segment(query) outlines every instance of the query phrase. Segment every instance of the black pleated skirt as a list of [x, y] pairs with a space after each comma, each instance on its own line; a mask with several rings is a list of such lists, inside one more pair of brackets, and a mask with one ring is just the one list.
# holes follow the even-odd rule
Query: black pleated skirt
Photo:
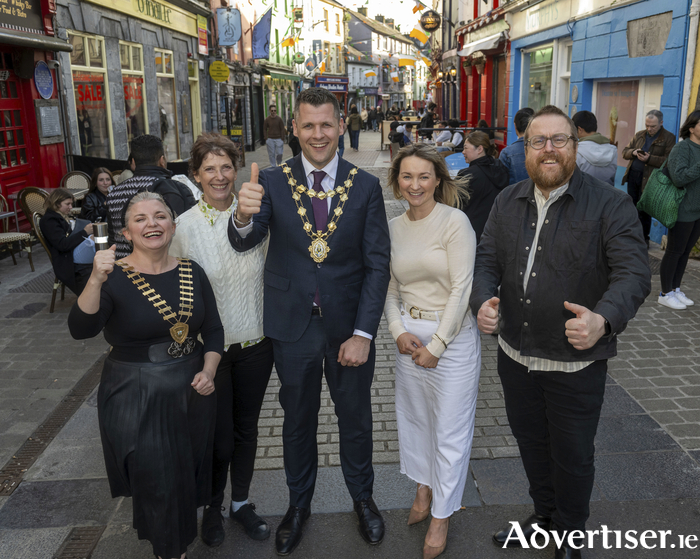
[[120, 361], [107, 357], [98, 393], [99, 424], [107, 473], [113, 497], [133, 497], [133, 524], [139, 538], [151, 541], [155, 554], [163, 558], [180, 557], [197, 535], [197, 507], [209, 503], [211, 491], [212, 452], [216, 410], [216, 395], [201, 396], [192, 387], [190, 383], [203, 366], [202, 348], [198, 343], [197, 350], [188, 356], [157, 364]]

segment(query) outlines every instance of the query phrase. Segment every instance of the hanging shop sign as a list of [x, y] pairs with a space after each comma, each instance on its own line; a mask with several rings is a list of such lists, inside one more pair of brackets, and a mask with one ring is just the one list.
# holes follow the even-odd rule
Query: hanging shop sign
[[214, 61], [209, 68], [209, 73], [212, 78], [213, 79], [218, 82], [226, 82], [229, 77], [229, 68], [224, 62], [220, 61]]
[[300, 64], [304, 63], [305, 57], [304, 53], [298, 52], [294, 54], [293, 59], [294, 63], [296, 64]]
[[303, 23], [303, 7], [295, 7], [293, 10], [294, 23]]
[[50, 99], [53, 94], [54, 84], [52, 75], [45, 61], [40, 61], [36, 63], [34, 71], [34, 80], [37, 91], [43, 99]]
[[441, 27], [441, 15], [437, 12], [433, 10], [429, 10], [422, 15], [420, 19], [420, 24], [423, 30], [431, 32], [435, 31]]
[[4, 26], [13, 29], [25, 30], [30, 29], [39, 31], [43, 33], [44, 29], [42, 20], [41, 3], [39, 0], [24, 0], [20, 1], [10, 0], [0, 0], [0, 20]]
[[219, 46], [234, 46], [241, 38], [241, 14], [239, 10], [234, 8], [217, 8], [217, 17], [219, 41]]
[[313, 57], [309, 57], [304, 63], [304, 67], [308, 72], [312, 72], [316, 67], [316, 62]]

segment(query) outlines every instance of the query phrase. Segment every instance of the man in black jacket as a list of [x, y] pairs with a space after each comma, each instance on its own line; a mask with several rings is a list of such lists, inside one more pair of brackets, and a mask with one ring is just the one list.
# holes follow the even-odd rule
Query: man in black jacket
[[616, 335], [623, 331], [651, 290], [651, 278], [644, 239], [634, 205], [628, 195], [581, 171], [576, 167], [577, 128], [557, 107], [547, 106], [534, 115], [525, 133], [526, 166], [530, 179], [509, 186], [497, 197], [478, 247], [470, 305], [476, 314], [480, 330], [491, 335], [500, 324], [498, 366], [510, 427], [517, 441], [534, 503], [534, 514], [519, 524], [514, 522], [493, 537], [496, 544], [503, 547], [529, 544], [536, 530], [555, 530], [566, 539], [555, 551], [555, 559], [579, 559], [582, 535], [574, 532], [585, 529], [594, 477], [594, 440], [604, 395], [608, 359], [616, 355]]
[[122, 218], [122, 209], [136, 193], [147, 190], [160, 194], [176, 215], [180, 215], [195, 205], [196, 201], [190, 189], [185, 185], [172, 179], [173, 173], [167, 169], [167, 164], [161, 139], [152, 135], [142, 135], [135, 138], [131, 144], [131, 150], [136, 166], [134, 176], [114, 187], [107, 197], [108, 217], [108, 233], [110, 245], [117, 243], [116, 254], [117, 259], [128, 256], [132, 251], [131, 247], [121, 233], [123, 227]]

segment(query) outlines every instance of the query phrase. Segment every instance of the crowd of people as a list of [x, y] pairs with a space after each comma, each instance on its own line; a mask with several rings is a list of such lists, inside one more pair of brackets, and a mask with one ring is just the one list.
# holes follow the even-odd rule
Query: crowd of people
[[[204, 507], [200, 538], [215, 548], [225, 540], [224, 511], [253, 539], [266, 540], [272, 531], [248, 499], [257, 448], [258, 420], [273, 364], [280, 380], [279, 401], [284, 411], [283, 444], [289, 506], [274, 535], [277, 554], [288, 555], [298, 546], [311, 511], [318, 464], [316, 437], [322, 377], [326, 380], [338, 417], [341, 467], [364, 541], [375, 546], [384, 540], [384, 519], [373, 497], [371, 389], [379, 321], [384, 315], [395, 344], [396, 406], [401, 472], [417, 484], [407, 523], [416, 526], [431, 517], [423, 545], [423, 559], [438, 557], [447, 546], [450, 516], [461, 507], [471, 452], [481, 361], [480, 333], [498, 335], [498, 367], [510, 427], [518, 445], [535, 509], [520, 525], [527, 540], [540, 528], [568, 535], [585, 529], [594, 477], [594, 440], [602, 406], [608, 360], [616, 354], [616, 340], [651, 291], [647, 219], [634, 206], [653, 169], [667, 165], [674, 184], [687, 189], [662, 262], [660, 304], [679, 310], [694, 304], [680, 289], [690, 251], [700, 237], [700, 110], [691, 113], [681, 129], [679, 144], [663, 126], [663, 114], [654, 110], [621, 155], [630, 162], [624, 177], [629, 193], [614, 188], [618, 149], [597, 131], [596, 115], [580, 110], [572, 119], [555, 107], [519, 110], [513, 117], [518, 139], [499, 153], [487, 129], [463, 133], [457, 121], [440, 121], [430, 105], [420, 122], [431, 120], [431, 142], [413, 143], [407, 136], [390, 164], [387, 185], [408, 206], [405, 213], [387, 223], [380, 180], [342, 158], [339, 144], [346, 127], [334, 94], [311, 87], [297, 96], [292, 121], [285, 126], [271, 106], [265, 129], [270, 166], [262, 170], [253, 162], [250, 179], [235, 190], [240, 155], [230, 139], [205, 132], [193, 144], [188, 162], [199, 196], [171, 176], [160, 138], [143, 134], [132, 141], [133, 175], [117, 185], [108, 169], [96, 168], [79, 219], [70, 220], [74, 199], [62, 188], [49, 196], [40, 228], [51, 249], [56, 275], [79, 296], [67, 321], [74, 338], [103, 336], [112, 347], [105, 364], [98, 396], [100, 432], [112, 497], [133, 496], [134, 527], [160, 559], [183, 558], [198, 532], [197, 507]], [[380, 111], [352, 108], [347, 121], [352, 149], [358, 150], [360, 130], [374, 128]], [[440, 149], [461, 149], [468, 166], [452, 178]], [[555, 559], [579, 559], [584, 542], [572, 536], [555, 549]], [[95, 221], [108, 221], [110, 249], [95, 251], [91, 236]], [[492, 538], [501, 548], [520, 545], [507, 522]], [[293, 136], [300, 152], [283, 163], [280, 145]], [[394, 119], [391, 134], [407, 134]], [[230, 478], [231, 502], [223, 503]]]

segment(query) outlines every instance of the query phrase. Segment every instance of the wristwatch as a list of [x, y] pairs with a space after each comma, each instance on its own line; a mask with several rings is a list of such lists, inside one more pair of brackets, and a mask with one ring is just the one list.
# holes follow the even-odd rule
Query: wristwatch
[[605, 335], [606, 336], [610, 336], [612, 332], [611, 330], [611, 326], [607, 319], [605, 319], [604, 327]]

